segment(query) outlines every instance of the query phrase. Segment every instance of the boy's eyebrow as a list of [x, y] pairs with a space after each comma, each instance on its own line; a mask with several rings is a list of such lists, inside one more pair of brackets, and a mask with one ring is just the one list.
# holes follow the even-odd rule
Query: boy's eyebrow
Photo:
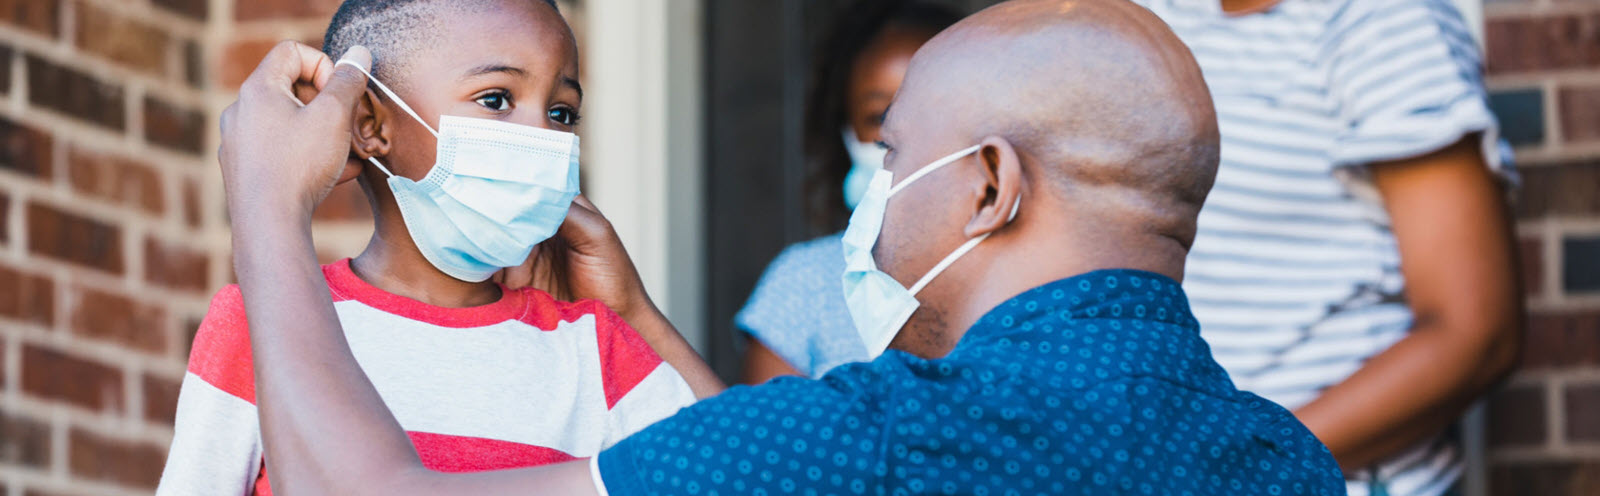
[[476, 67], [466, 72], [461, 79], [467, 79], [493, 73], [505, 73], [516, 76], [525, 76], [527, 72], [520, 68], [495, 63], [491, 63]]
[[577, 93], [580, 100], [583, 98], [583, 90], [581, 85], [577, 79], [571, 77], [563, 76], [561, 78], [561, 85], [574, 89]]

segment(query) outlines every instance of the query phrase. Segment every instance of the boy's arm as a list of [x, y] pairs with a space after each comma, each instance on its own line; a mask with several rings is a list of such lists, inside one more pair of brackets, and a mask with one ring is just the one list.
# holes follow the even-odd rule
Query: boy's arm
[[250, 494], [261, 466], [262, 453], [244, 311], [237, 286], [230, 286], [221, 290], [213, 299], [196, 335], [187, 372], [183, 380], [177, 407], [173, 439], [157, 492], [158, 496]]
[[[349, 155], [348, 124], [356, 99], [364, 89], [366, 78], [353, 68], [335, 69], [332, 61], [312, 47], [286, 41], [274, 49], [241, 87], [239, 100], [222, 114], [220, 160], [234, 232], [235, 263], [248, 315], [262, 432], [277, 491], [287, 494], [526, 494], [536, 489], [556, 494], [595, 494], [586, 463], [578, 462], [523, 470], [469, 474], [439, 474], [425, 469], [409, 440], [355, 360], [338, 322], [326, 283], [316, 263], [310, 235], [310, 213], [332, 187]], [[290, 88], [297, 84], [313, 84], [321, 91], [309, 104], [298, 105]], [[345, 56], [364, 66], [371, 66], [370, 53], [358, 46]]]
[[1508, 211], [1501, 185], [1483, 162], [1479, 135], [1471, 135], [1455, 145], [1423, 157], [1373, 165], [1371, 174], [1388, 210], [1399, 249], [1407, 299], [1415, 318], [1409, 334], [1343, 381], [1294, 413], [1329, 447], [1345, 471], [1358, 471], [1445, 430], [1475, 399], [1512, 370], [1520, 349], [1523, 310]]

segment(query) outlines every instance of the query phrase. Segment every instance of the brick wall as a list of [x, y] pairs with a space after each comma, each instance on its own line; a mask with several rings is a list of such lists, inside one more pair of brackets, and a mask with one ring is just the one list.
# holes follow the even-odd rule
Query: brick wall
[[[0, 0], [0, 496], [148, 493], [156, 481], [171, 434], [172, 413], [190, 339], [212, 291], [231, 280], [226, 220], [214, 158], [216, 117], [256, 62], [279, 38], [317, 42], [336, 0]], [[1523, 370], [1490, 402], [1490, 479], [1494, 494], [1600, 494], [1600, 0], [1491, 0], [1485, 3], [1492, 101], [1517, 152], [1525, 181], [1517, 214], [1532, 314]], [[317, 241], [325, 259], [354, 255], [369, 234], [366, 207], [358, 189], [344, 185], [318, 214]]]
[[[232, 281], [228, 230], [220, 177], [215, 162], [217, 115], [232, 101], [237, 87], [276, 41], [293, 38], [316, 46], [338, 0], [0, 0], [0, 496], [149, 493], [156, 485], [172, 433], [173, 412], [192, 337], [213, 291]], [[315, 215], [318, 250], [325, 261], [357, 254], [371, 233], [370, 212], [358, 186], [342, 185]], [[581, 8], [562, 1], [567, 16], [581, 32]]]
[[1525, 277], [1529, 293], [1528, 341], [1521, 369], [1489, 404], [1490, 487], [1495, 495], [1600, 495], [1600, 0], [1491, 0], [1485, 4], [1488, 83], [1507, 138], [1514, 144], [1523, 179], [1517, 213]]
[[[277, 39], [319, 40], [335, 0], [0, 0], [0, 496], [92, 494], [147, 494], [156, 486], [172, 433], [170, 425], [192, 335], [213, 291], [232, 280], [220, 177], [215, 166], [216, 118], [242, 80]], [[354, 255], [370, 233], [369, 215], [358, 187], [345, 186], [318, 216], [318, 249], [328, 258]]]

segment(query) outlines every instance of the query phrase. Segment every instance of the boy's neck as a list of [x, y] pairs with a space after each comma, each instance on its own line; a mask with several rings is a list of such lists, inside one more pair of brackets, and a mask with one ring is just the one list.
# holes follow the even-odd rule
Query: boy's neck
[[436, 306], [452, 308], [461, 308], [485, 305], [498, 301], [503, 296], [500, 286], [492, 280], [474, 283], [456, 279], [440, 271], [427, 261], [408, 239], [403, 243], [391, 243], [385, 240], [381, 231], [376, 232], [363, 252], [351, 261], [351, 268], [357, 277], [383, 291]]

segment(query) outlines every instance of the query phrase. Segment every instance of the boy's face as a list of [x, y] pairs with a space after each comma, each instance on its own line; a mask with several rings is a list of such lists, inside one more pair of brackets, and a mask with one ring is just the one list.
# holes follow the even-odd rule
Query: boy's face
[[[402, 82], [395, 91], [423, 118], [436, 127], [442, 115], [492, 119], [530, 126], [572, 132], [578, 120], [582, 94], [578, 81], [578, 51], [570, 30], [557, 11], [540, 2], [507, 0], [483, 9], [441, 8], [442, 16], [434, 45], [421, 47], [411, 55], [403, 73], [389, 76]], [[435, 164], [437, 140], [428, 130], [386, 98], [380, 100], [385, 108], [375, 111], [383, 117], [372, 121], [387, 127], [387, 150], [376, 149], [378, 158], [395, 174], [420, 181]]]

